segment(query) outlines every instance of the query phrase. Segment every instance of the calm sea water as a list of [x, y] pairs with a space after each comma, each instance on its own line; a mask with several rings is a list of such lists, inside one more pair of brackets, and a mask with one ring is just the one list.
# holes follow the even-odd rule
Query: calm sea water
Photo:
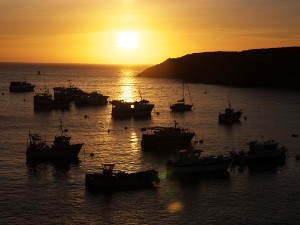
[[[300, 92], [293, 90], [282, 90], [228, 87], [199, 84], [188, 84], [195, 107], [195, 111], [178, 114], [171, 113], [169, 109], [170, 104], [181, 98], [181, 81], [174, 80], [139, 78], [135, 76], [148, 66], [129, 66], [30, 64], [9, 64], [1, 63], [0, 68], [0, 122], [1, 126], [0, 145], [0, 224], [7, 224], [300, 224], [300, 161], [295, 161], [295, 155], [300, 152], [300, 137], [296, 138], [291, 134], [300, 134]], [[245, 142], [262, 137], [276, 140], [289, 149], [289, 157], [284, 165], [250, 168], [240, 171], [236, 168], [232, 168], [226, 177], [170, 179], [165, 179], [166, 161], [173, 158], [173, 154], [158, 154], [143, 151], [140, 146], [141, 138], [140, 128], [157, 125], [162, 126], [172, 126], [175, 119], [180, 125], [196, 132], [195, 140], [204, 140], [201, 146], [204, 155], [217, 154], [226, 154], [233, 149], [238, 150], [247, 149]], [[10, 81], [24, 79], [37, 85], [36, 93], [45, 87], [51, 89], [56, 86], [68, 86], [69, 82], [88, 92], [97, 91], [110, 96], [109, 101], [114, 99], [135, 100], [140, 99], [139, 89], [143, 97], [156, 104], [150, 119], [111, 119], [111, 106], [76, 108], [73, 104], [69, 111], [34, 112], [33, 107], [33, 97], [35, 93], [10, 93], [8, 89]], [[85, 191], [84, 180], [85, 173], [98, 171], [102, 162], [116, 162], [116, 169], [132, 172], [154, 168], [160, 172], [161, 181], [156, 189], [124, 191], [107, 194], [92, 194]], [[60, 119], [62, 117], [64, 127], [68, 129], [73, 142], [85, 142], [78, 161], [64, 164], [42, 162], [33, 165], [27, 164], [25, 155], [28, 131], [40, 133], [50, 142], [57, 133]], [[235, 109], [243, 108], [243, 114], [241, 123], [228, 126], [218, 124], [217, 116], [228, 104], [228, 97]], [[92, 158], [90, 152], [96, 154]], [[42, 74], [37, 74], [38, 69]]]

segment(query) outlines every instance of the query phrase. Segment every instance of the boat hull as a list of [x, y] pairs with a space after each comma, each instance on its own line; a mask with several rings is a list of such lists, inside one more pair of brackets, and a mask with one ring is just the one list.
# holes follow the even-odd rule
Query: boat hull
[[240, 118], [242, 114], [241, 112], [236, 112], [236, 113], [228, 115], [226, 114], [219, 114], [219, 122], [222, 123], [230, 123], [239, 122], [240, 120]]
[[189, 133], [182, 135], [162, 136], [158, 136], [150, 134], [143, 134], [141, 144], [142, 148], [149, 149], [158, 149], [156, 150], [170, 149], [183, 148], [187, 147], [191, 145], [191, 141], [195, 134], [193, 133]]
[[234, 164], [252, 164], [271, 163], [284, 162], [286, 158], [286, 151], [280, 151], [276, 152], [272, 152], [264, 154], [251, 154], [245, 153], [243, 154], [233, 155], [233, 160]]
[[29, 146], [27, 149], [26, 155], [27, 159], [65, 159], [76, 158], [81, 149], [83, 145], [84, 144], [75, 144], [71, 145], [67, 148], [61, 149], [57, 149], [49, 148], [45, 150], [35, 149], [31, 149]]
[[86, 174], [85, 179], [85, 183], [86, 189], [93, 191], [103, 191], [120, 190], [136, 188], [153, 187], [154, 182], [159, 182], [160, 180], [158, 176], [158, 171], [152, 170], [144, 171], [134, 173], [126, 173], [124, 172], [114, 173], [110, 175], [106, 175], [102, 173]]
[[176, 103], [178, 104], [174, 104], [170, 106], [170, 109], [174, 112], [178, 112], [191, 111], [193, 106], [193, 105], [181, 103]]
[[137, 117], [144, 117], [151, 116], [151, 113], [154, 107], [154, 105], [148, 105], [138, 108], [132, 108], [134, 109], [128, 108], [118, 108], [116, 107], [112, 109], [112, 116], [115, 117], [132, 117], [130, 116]]

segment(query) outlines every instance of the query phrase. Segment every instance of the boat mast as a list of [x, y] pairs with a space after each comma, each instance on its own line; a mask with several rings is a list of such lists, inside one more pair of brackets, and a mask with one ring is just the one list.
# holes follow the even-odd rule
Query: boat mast
[[141, 99], [142, 101], [142, 97], [141, 92], [139, 87], [138, 89], [139, 93]]
[[187, 88], [190, 98], [190, 101], [193, 103], [191, 95], [189, 90], [188, 83], [187, 86], [186, 84]]

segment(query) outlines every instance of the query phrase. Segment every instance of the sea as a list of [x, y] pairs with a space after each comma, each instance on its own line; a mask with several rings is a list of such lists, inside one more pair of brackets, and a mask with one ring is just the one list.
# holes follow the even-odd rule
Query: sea
[[[182, 98], [182, 81], [174, 79], [143, 78], [136, 75], [152, 65], [97, 65], [63, 64], [0, 63], [0, 124], [1, 128], [0, 143], [0, 224], [7, 224], [191, 224], [300, 224], [300, 161], [296, 161], [296, 155], [300, 153], [300, 90], [295, 90], [264, 88], [244, 88], [194, 83], [188, 83], [190, 97], [186, 89], [185, 101], [192, 101], [194, 107], [192, 111], [183, 113], [171, 113], [169, 106]], [[232, 166], [224, 176], [198, 176], [168, 177], [166, 171], [166, 162], [174, 158], [174, 152], [155, 151], [146, 151], [141, 148], [142, 128], [154, 126], [174, 126], [174, 120], [179, 126], [195, 132], [193, 147], [202, 149], [203, 156], [227, 154], [231, 151], [248, 150], [246, 143], [252, 140], [275, 140], [288, 149], [288, 156], [284, 164], [268, 164], [243, 167]], [[151, 117], [142, 119], [135, 118], [117, 119], [111, 117], [111, 104], [97, 107], [77, 107], [72, 103], [70, 110], [34, 111], [32, 96], [47, 89], [53, 94], [53, 88], [59, 86], [67, 87], [73, 85], [87, 92], [98, 92], [109, 96], [109, 101], [116, 100], [134, 101], [143, 98], [155, 104]], [[115, 170], [134, 172], [152, 169], [158, 170], [161, 181], [154, 188], [92, 193], [85, 189], [85, 173], [101, 172], [101, 163], [115, 163]], [[85, 143], [76, 160], [69, 162], [26, 162], [26, 152], [29, 132], [38, 133], [50, 143], [59, 132], [60, 120], [72, 138], [71, 143]], [[240, 123], [225, 125], [218, 123], [218, 114], [228, 107], [229, 99], [233, 108], [243, 110]], [[29, 81], [36, 85], [35, 91], [27, 93], [9, 93], [10, 81]]]

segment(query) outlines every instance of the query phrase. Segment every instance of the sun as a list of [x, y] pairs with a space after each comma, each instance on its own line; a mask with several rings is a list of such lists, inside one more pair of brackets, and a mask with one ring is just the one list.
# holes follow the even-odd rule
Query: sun
[[125, 48], [137, 48], [139, 45], [139, 41], [137, 33], [132, 31], [121, 31], [123, 32], [119, 32], [118, 37], [117, 44], [118, 42], [118, 47]]

